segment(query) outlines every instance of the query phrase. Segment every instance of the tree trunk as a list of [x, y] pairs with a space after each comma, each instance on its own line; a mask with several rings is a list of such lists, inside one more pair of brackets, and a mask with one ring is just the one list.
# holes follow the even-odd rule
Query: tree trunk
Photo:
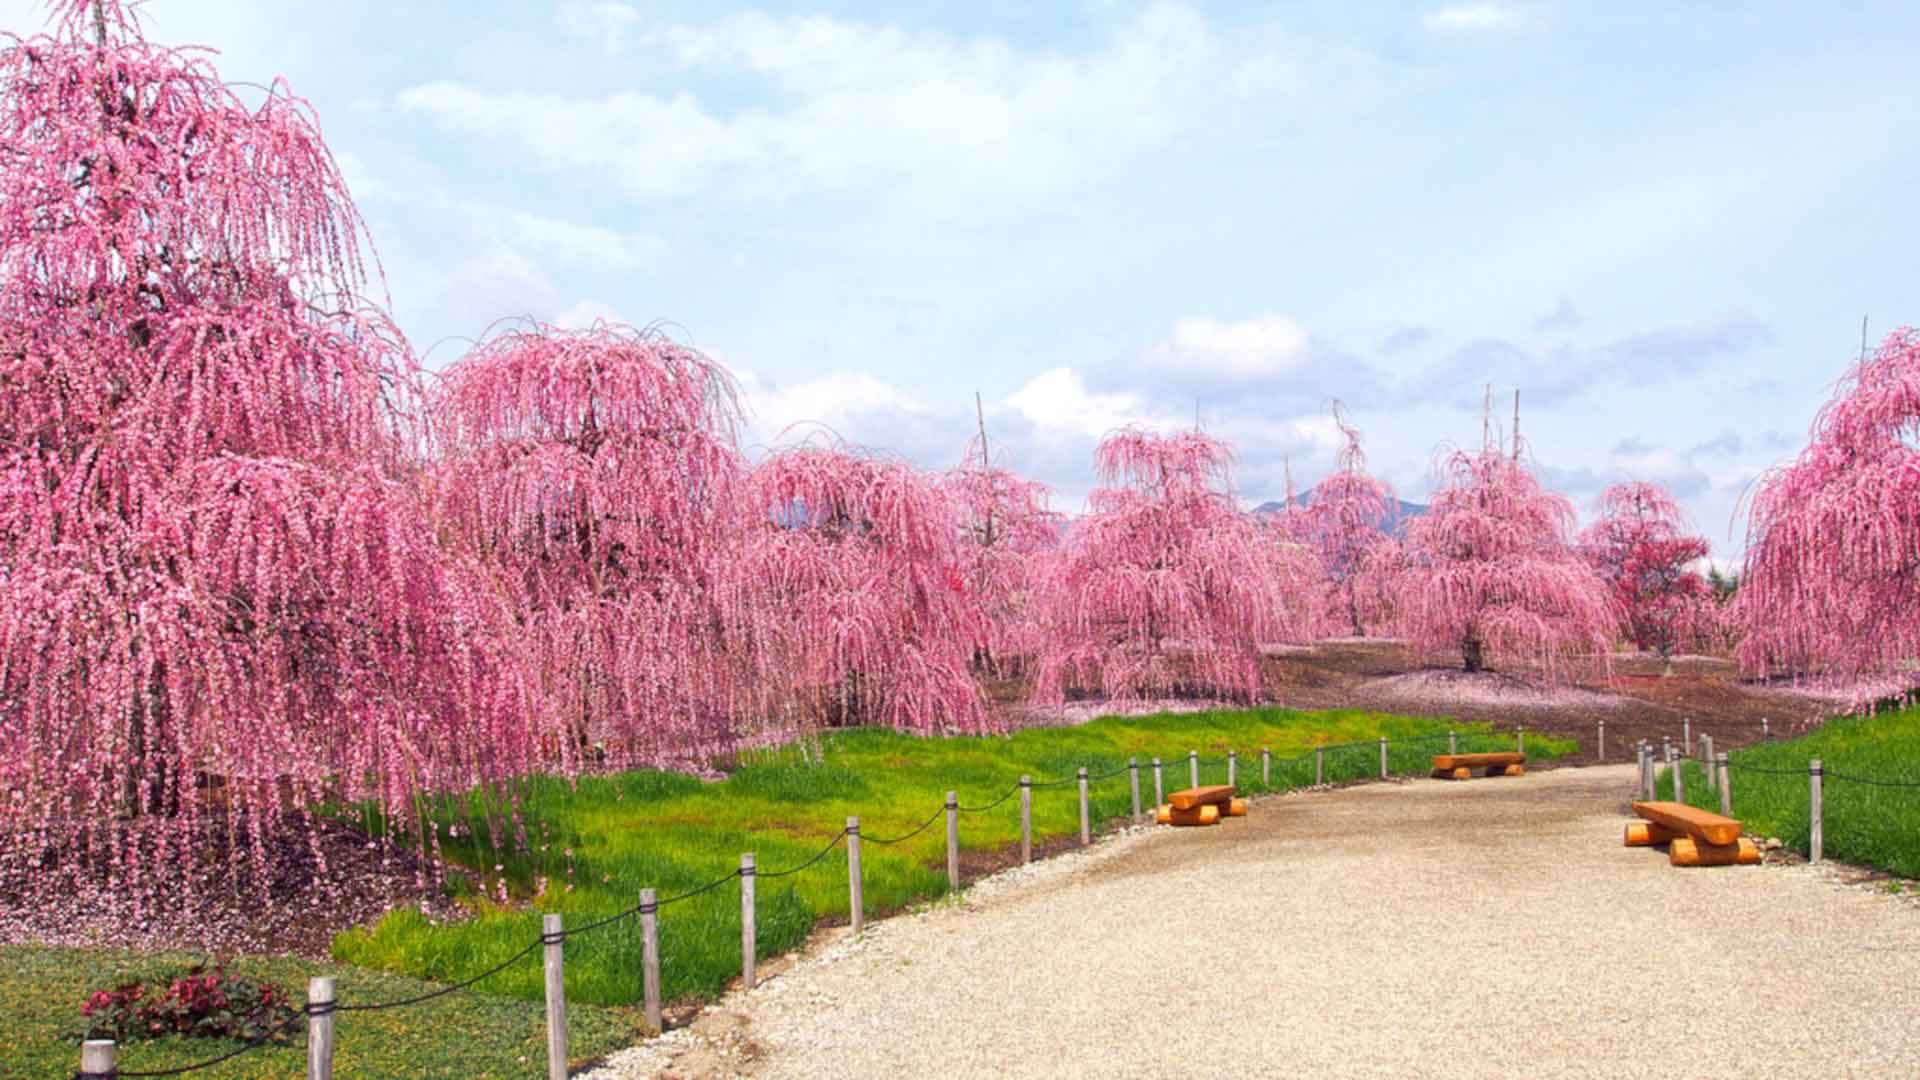
[[1482, 642], [1476, 638], [1468, 638], [1463, 643], [1464, 670], [1469, 673], [1476, 673], [1483, 670], [1483, 663]]

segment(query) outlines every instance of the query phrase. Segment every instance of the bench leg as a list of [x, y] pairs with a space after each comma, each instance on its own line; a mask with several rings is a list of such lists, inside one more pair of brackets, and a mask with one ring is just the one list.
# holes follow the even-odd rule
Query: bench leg
[[1741, 837], [1736, 844], [1720, 845], [1710, 844], [1692, 837], [1678, 837], [1672, 841], [1669, 850], [1670, 866], [1699, 866], [1752, 865], [1761, 861], [1757, 846], [1749, 839]]

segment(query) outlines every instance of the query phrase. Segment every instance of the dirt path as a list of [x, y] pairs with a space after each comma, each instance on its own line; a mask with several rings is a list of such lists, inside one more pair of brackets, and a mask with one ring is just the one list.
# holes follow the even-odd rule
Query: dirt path
[[1902, 899], [1836, 886], [1817, 868], [1772, 866], [1679, 871], [1659, 853], [1618, 844], [1633, 767], [1614, 766], [1454, 784], [1423, 780], [1262, 799], [1249, 818], [1210, 829], [1137, 832], [981, 883], [961, 902], [871, 925], [861, 941], [835, 934], [778, 977], [714, 1005], [692, 1026], [618, 1055], [593, 1076], [1255, 1076], [1909, 1077], [1920, 1074], [1920, 909]]

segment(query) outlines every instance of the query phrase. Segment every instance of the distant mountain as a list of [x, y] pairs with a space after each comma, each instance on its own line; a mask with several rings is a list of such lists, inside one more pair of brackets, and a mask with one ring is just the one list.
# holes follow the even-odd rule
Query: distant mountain
[[[1429, 509], [1428, 505], [1397, 500], [1397, 515], [1389, 514], [1390, 519], [1374, 523], [1397, 538], [1404, 538], [1405, 527], [1412, 518], [1424, 515]], [[1274, 513], [1285, 509], [1287, 503], [1283, 501], [1270, 501], [1255, 507], [1255, 513]], [[1304, 507], [1311, 505], [1318, 485], [1294, 496], [1293, 504]]]

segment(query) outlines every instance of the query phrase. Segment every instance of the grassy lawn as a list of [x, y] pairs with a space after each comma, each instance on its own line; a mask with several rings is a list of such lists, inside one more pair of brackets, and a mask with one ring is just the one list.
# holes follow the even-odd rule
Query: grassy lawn
[[[1844, 775], [1920, 784], [1920, 709], [1909, 709], [1866, 717], [1839, 717], [1804, 737], [1758, 745], [1731, 753], [1732, 812], [1750, 832], [1780, 838], [1791, 850], [1808, 853], [1810, 785], [1807, 769], [1811, 758], [1823, 759], [1824, 855], [1840, 861], [1880, 868], [1906, 878], [1920, 878], [1920, 788], [1885, 788], [1844, 780]], [[1718, 793], [1707, 789], [1704, 767], [1690, 761], [1684, 765], [1687, 802], [1718, 811]], [[1657, 787], [1660, 798], [1672, 798], [1672, 778], [1663, 768]], [[1757, 772], [1753, 769], [1781, 770], [1788, 775]]]
[[[336, 1076], [343, 1078], [500, 1078], [545, 1076], [544, 1014], [540, 1005], [489, 994], [455, 993], [406, 1009], [336, 1015]], [[0, 946], [0, 1078], [71, 1077], [78, 1065], [79, 1006], [90, 991], [191, 963], [199, 957], [183, 954], [140, 954], [111, 950]], [[230, 961], [229, 971], [274, 981], [303, 999], [309, 975], [336, 973], [342, 1001], [393, 1000], [426, 992], [432, 986], [407, 977], [286, 958], [250, 957]], [[569, 1005], [570, 1054], [579, 1063], [635, 1042], [639, 1032], [637, 1010]], [[305, 1075], [304, 1022], [296, 1019], [290, 1041], [260, 1047], [198, 1075], [214, 1078], [282, 1078]], [[234, 1041], [172, 1037], [122, 1046], [118, 1065], [129, 1070], [163, 1070], [211, 1058], [242, 1045]]]
[[[1039, 781], [1068, 778], [1068, 784], [1033, 791], [1035, 842], [1078, 835], [1076, 768], [1098, 775], [1141, 757], [1143, 804], [1152, 802], [1151, 756], [1166, 759], [1166, 790], [1188, 787], [1187, 750], [1204, 755], [1203, 783], [1225, 782], [1225, 751], [1239, 750], [1239, 785], [1250, 792], [1312, 784], [1314, 745], [1366, 743], [1326, 755], [1329, 781], [1378, 775], [1378, 736], [1390, 737], [1392, 771], [1424, 774], [1450, 726], [1461, 732], [1461, 751], [1512, 748], [1512, 737], [1450, 720], [1343, 711], [1309, 713], [1263, 708], [1097, 720], [1077, 727], [1023, 731], [1010, 737], [921, 739], [884, 731], [852, 730], [830, 735], [809, 761], [793, 746], [758, 754], [721, 783], [652, 771], [526, 785], [518, 809], [531, 851], [494, 850], [480, 799], [436, 815], [465, 834], [444, 844], [447, 857], [483, 873], [489, 894], [506, 882], [509, 901], [467, 896], [477, 915], [468, 922], [440, 926], [409, 910], [335, 940], [339, 960], [439, 981], [459, 981], [504, 960], [538, 935], [539, 911], [561, 911], [571, 927], [630, 908], [644, 886], [666, 899], [735, 871], [742, 851], [757, 854], [757, 946], [764, 957], [799, 945], [818, 919], [846, 919], [849, 908], [844, 844], [803, 873], [778, 879], [767, 874], [800, 865], [821, 850], [854, 814], [861, 818], [864, 897], [868, 914], [902, 908], [946, 893], [943, 793], [956, 788], [962, 807], [993, 804], [1026, 772]], [[714, 995], [739, 973], [739, 886], [728, 883], [659, 912], [663, 995], [668, 1001]], [[633, 1004], [641, 994], [640, 920], [631, 917], [566, 942], [568, 1000], [613, 1005]], [[1019, 842], [1018, 797], [960, 819], [962, 851], [996, 851]], [[1091, 814], [1097, 829], [1130, 813], [1129, 782], [1125, 772], [1092, 785]], [[492, 992], [538, 1001], [542, 991], [539, 961], [530, 956], [481, 984]], [[1534, 735], [1526, 747], [1535, 760], [1570, 753], [1576, 744]], [[907, 833], [937, 814], [925, 833], [889, 847], [873, 842]], [[1259, 750], [1274, 753], [1272, 784], [1261, 786]], [[342, 994], [363, 992], [343, 977]]]

